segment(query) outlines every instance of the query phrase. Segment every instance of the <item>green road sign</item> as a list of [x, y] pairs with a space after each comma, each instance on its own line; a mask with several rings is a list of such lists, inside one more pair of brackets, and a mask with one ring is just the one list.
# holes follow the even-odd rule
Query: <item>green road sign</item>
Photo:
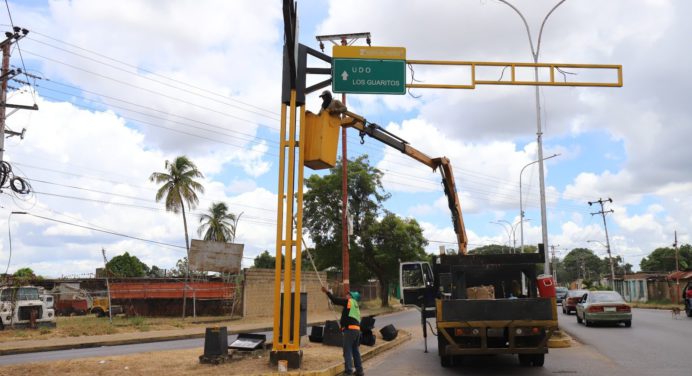
[[381, 94], [405, 94], [406, 88], [405, 60], [385, 60], [363, 59], [342, 59], [333, 59], [332, 78], [332, 91], [336, 93]]

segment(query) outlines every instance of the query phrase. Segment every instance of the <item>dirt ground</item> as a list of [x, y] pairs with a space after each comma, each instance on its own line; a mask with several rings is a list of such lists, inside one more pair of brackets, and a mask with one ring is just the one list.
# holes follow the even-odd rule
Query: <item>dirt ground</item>
[[[277, 372], [277, 367], [269, 364], [268, 353], [257, 358], [237, 360], [233, 359], [227, 363], [219, 365], [199, 364], [199, 356], [203, 354], [203, 348], [195, 349], [145, 353], [131, 355], [104, 357], [95, 357], [75, 360], [29, 363], [25, 364], [0, 367], [0, 375], [18, 375], [47, 376], [64, 375], [87, 376], [102, 375], [106, 376], [115, 375], [155, 375], [164, 374], [168, 376], [201, 375], [258, 375]], [[308, 343], [300, 347], [304, 353], [302, 370], [321, 370], [343, 362], [341, 347], [326, 346], [319, 343]], [[385, 343], [377, 332], [377, 347]], [[365, 352], [369, 347], [361, 346], [361, 352]]]

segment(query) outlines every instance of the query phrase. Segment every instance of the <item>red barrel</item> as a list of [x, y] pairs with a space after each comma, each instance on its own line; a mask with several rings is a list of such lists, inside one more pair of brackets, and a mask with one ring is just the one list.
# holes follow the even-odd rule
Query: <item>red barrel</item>
[[556, 297], [556, 292], [554, 280], [552, 275], [548, 275], [542, 274], [537, 277], [537, 283], [540, 297], [549, 298]]

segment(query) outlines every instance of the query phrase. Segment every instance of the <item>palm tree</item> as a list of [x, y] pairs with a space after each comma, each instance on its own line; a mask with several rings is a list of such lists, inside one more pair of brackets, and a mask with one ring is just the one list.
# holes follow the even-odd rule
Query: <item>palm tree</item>
[[[196, 207], [199, 201], [196, 192], [204, 193], [204, 187], [193, 179], [198, 178], [203, 178], [203, 174], [197, 169], [196, 165], [185, 156], [179, 156], [173, 162], [165, 161], [165, 166], [166, 172], [155, 172], [150, 175], [150, 181], [157, 183], [164, 183], [157, 192], [156, 197], [157, 203], [165, 198], [165, 206], [167, 211], [171, 211], [175, 213], [182, 212], [184, 228], [187, 257], [189, 261], [189, 238], [185, 213], [185, 204], [187, 203], [189, 209]], [[187, 283], [189, 280], [189, 262], [186, 271], [186, 284], [183, 294], [183, 319], [185, 316], [185, 307]]]
[[242, 213], [242, 212], [237, 216], [234, 214], [229, 212], [228, 206], [222, 202], [212, 203], [209, 209], [209, 214], [202, 214], [200, 218], [201, 225], [198, 229], [198, 235], [201, 236], [204, 232], [203, 240], [209, 240], [219, 242], [233, 242], [236, 234], [237, 223]]

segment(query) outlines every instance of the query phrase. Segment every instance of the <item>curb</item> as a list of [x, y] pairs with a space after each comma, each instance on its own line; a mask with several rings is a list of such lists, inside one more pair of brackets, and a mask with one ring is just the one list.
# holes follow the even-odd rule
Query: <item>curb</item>
[[[62, 344], [48, 345], [41, 345], [30, 347], [24, 347], [0, 349], [0, 356], [9, 355], [14, 355], [40, 352], [57, 351], [75, 349], [80, 349], [109, 346], [115, 346], [159, 342], [179, 340], [205, 338], [205, 332], [202, 327], [200, 333], [181, 334], [167, 335], [155, 337], [132, 338], [122, 339], [108, 339], [83, 343]], [[259, 332], [272, 331], [274, 326], [264, 326], [262, 327], [252, 327], [240, 330], [228, 330], [228, 335], [250, 332]], [[307, 322], [307, 326], [324, 325], [324, 321]], [[381, 314], [376, 314], [372, 316], [378, 316]]]
[[[284, 376], [336, 376], [343, 375], [344, 371], [344, 365], [340, 361], [340, 363], [321, 370], [292, 371], [279, 373], [280, 372], [275, 372], [253, 375], [256, 376], [273, 376], [277, 375]], [[399, 334], [395, 340], [387, 342], [380, 346], [374, 348], [370, 348], [361, 354], [362, 361], [364, 362], [382, 353], [400, 345], [412, 338], [411, 333], [403, 330], [398, 330]]]
[[559, 328], [555, 333], [548, 341], [548, 348], [568, 348], [572, 346], [572, 342], [573, 338], [572, 338], [571, 334], [567, 333], [563, 328]]

